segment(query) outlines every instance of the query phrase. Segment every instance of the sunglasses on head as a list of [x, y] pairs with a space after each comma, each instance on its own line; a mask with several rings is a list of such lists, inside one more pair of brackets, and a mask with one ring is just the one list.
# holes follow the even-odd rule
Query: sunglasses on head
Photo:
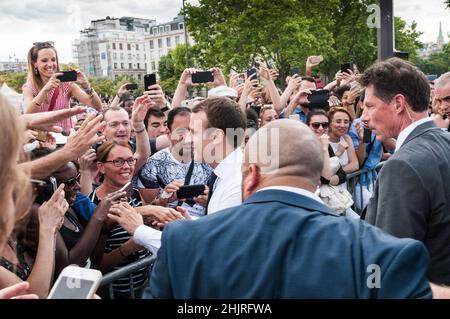
[[77, 175], [73, 177], [66, 180], [67, 181], [63, 181], [60, 183], [64, 183], [66, 186], [71, 187], [72, 187], [79, 181], [80, 177], [80, 173], [77, 174]]
[[329, 127], [329, 123], [327, 122], [313, 122], [315, 123], [311, 123], [312, 128], [315, 129], [319, 129], [320, 125], [321, 127], [322, 125], [323, 129], [327, 129]]
[[34, 45], [37, 49], [48, 48], [53, 48], [54, 46], [54, 42], [50, 41], [45, 41], [47, 42], [37, 42], [33, 43], [33, 47]]

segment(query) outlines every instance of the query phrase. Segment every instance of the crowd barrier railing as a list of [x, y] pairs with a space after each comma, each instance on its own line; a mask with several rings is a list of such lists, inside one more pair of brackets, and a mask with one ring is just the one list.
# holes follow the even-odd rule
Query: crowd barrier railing
[[372, 193], [375, 188], [375, 184], [377, 175], [381, 169], [385, 162], [380, 162], [372, 169], [368, 169], [364, 168], [352, 173], [347, 174], [347, 188], [349, 192], [353, 195], [354, 203], [354, 209], [356, 213], [361, 214], [366, 204], [367, 204], [368, 197], [366, 189], [371, 191]]
[[134, 286], [133, 285], [132, 278], [131, 274], [144, 267], [148, 267], [149, 271], [156, 259], [156, 255], [151, 255], [128, 265], [105, 275], [103, 277], [99, 288], [107, 287], [108, 294], [110, 299], [114, 299], [114, 293], [112, 285], [114, 281], [127, 277], [129, 281], [131, 293], [131, 299], [136, 299]]

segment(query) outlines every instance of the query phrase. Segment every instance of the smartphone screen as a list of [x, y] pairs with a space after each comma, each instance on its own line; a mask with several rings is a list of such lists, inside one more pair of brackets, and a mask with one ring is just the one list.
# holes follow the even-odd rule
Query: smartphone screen
[[132, 91], [132, 90], [136, 90], [138, 89], [138, 85], [134, 83], [131, 83], [126, 85], [126, 89]]
[[80, 278], [70, 277], [66, 276], [62, 276], [55, 287], [53, 288], [49, 299], [84, 299], [91, 298], [90, 294], [96, 282]]
[[75, 82], [77, 79], [77, 72], [73, 70], [74, 71], [62, 71], [58, 73], [62, 73], [64, 74], [57, 77], [61, 82]]
[[199, 185], [189, 185], [180, 187], [178, 191], [177, 192], [177, 198], [182, 199], [187, 198], [191, 198], [196, 197], [200, 195], [203, 195], [205, 190], [205, 185], [201, 184], [197, 184]]
[[312, 91], [312, 95], [311, 93], [308, 98], [309, 102], [308, 108], [311, 109], [323, 109], [327, 111], [328, 111], [329, 107], [329, 101], [328, 103], [329, 95], [329, 90], [315, 90], [317, 91]]
[[365, 128], [362, 130], [364, 131], [363, 136], [363, 143], [371, 143], [372, 137], [372, 130]]
[[257, 69], [255, 68], [250, 68], [252, 69], [248, 69], [246, 73], [247, 74], [247, 78], [251, 78], [249, 77], [253, 76], [252, 79], [253, 80], [257, 79], [255, 78], [257, 77], [252, 75], [257, 74]]
[[341, 65], [341, 72], [344, 73], [349, 73], [348, 69], [353, 71], [353, 63], [344, 63], [342, 64]]
[[214, 76], [213, 72], [209, 71], [201, 71], [203, 72], [198, 72], [194, 73], [191, 75], [192, 79], [192, 83], [205, 83], [214, 82]]
[[52, 193], [55, 193], [58, 187], [57, 183], [56, 178], [54, 178], [53, 176], [49, 178], [52, 186]]
[[148, 87], [156, 84], [156, 74], [148, 74], [144, 76], [144, 91], [146, 91], [150, 88]]

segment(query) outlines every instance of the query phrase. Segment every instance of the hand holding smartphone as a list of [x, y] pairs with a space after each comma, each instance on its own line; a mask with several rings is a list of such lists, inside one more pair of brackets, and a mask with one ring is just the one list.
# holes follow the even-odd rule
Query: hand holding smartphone
[[101, 282], [102, 277], [102, 273], [98, 270], [82, 268], [77, 266], [70, 265], [63, 269], [46, 299], [92, 299]]

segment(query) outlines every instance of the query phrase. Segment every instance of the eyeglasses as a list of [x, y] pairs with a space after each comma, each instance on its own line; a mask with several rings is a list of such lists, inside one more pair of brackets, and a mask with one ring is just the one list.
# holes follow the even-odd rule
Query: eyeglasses
[[315, 129], [319, 129], [320, 126], [322, 126], [324, 130], [325, 129], [329, 128], [329, 123], [327, 122], [313, 122], [315, 123], [311, 123], [312, 128]]
[[121, 158], [109, 161], [105, 161], [104, 163], [114, 163], [112, 164], [116, 167], [121, 167], [127, 162], [129, 166], [134, 166], [137, 160], [135, 158], [131, 157], [125, 160]]
[[53, 48], [54, 46], [54, 42], [50, 41], [45, 41], [47, 42], [37, 42], [33, 43], [33, 47], [34, 45], [37, 49], [48, 48]]
[[130, 122], [128, 121], [125, 121], [121, 122], [111, 122], [107, 123], [108, 126], [115, 129], [116, 128], [117, 128], [121, 125], [122, 125], [126, 128], [128, 128], [130, 126]]
[[78, 181], [79, 181], [80, 177], [80, 173], [79, 173], [74, 177], [70, 178], [64, 181], [60, 181], [60, 183], [64, 183], [67, 187], [71, 187], [75, 186]]

